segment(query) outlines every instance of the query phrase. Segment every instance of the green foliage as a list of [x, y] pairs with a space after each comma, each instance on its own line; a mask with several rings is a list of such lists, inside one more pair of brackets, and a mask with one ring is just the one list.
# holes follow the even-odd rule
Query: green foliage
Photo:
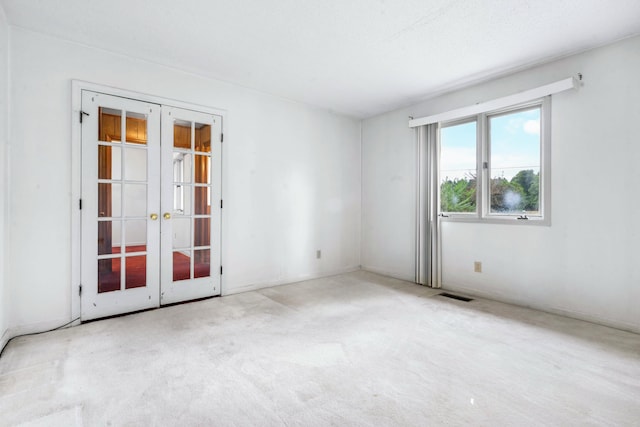
[[476, 181], [475, 177], [451, 180], [447, 179], [441, 184], [441, 212], [476, 212]]
[[522, 210], [529, 211], [539, 211], [539, 173], [536, 173], [532, 170], [522, 170], [515, 175], [511, 182], [517, 184], [522, 188], [523, 202]]
[[523, 188], [516, 182], [512, 178], [511, 182], [504, 178], [493, 178], [491, 181], [491, 212], [503, 212], [522, 211], [525, 205], [525, 197]]
[[539, 185], [540, 183], [539, 176], [537, 173], [535, 181], [533, 181], [527, 192], [527, 201], [525, 209], [529, 211], [539, 211], [540, 207], [539, 202]]
[[[539, 208], [539, 187], [540, 179], [539, 174], [531, 170], [521, 170], [510, 181], [504, 178], [491, 178], [491, 212], [537, 212]], [[447, 178], [442, 182], [440, 187], [441, 211], [461, 213], [476, 211], [476, 176], [451, 180]]]

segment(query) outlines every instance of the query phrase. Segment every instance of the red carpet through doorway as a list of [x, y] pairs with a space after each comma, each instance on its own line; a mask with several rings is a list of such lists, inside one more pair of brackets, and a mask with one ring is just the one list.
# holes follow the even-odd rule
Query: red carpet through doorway
[[[122, 289], [121, 282], [121, 258], [115, 258], [111, 259], [99, 260], [98, 272], [98, 293], [108, 292]], [[146, 255], [137, 255], [125, 257], [126, 268], [125, 277], [125, 288], [128, 289], [146, 286], [146, 281], [147, 259]], [[173, 252], [173, 281], [187, 280], [190, 279], [190, 257], [180, 252]], [[199, 251], [200, 255], [194, 263], [194, 277], [206, 277], [210, 275], [210, 269], [209, 250], [205, 251]], [[126, 253], [141, 252], [146, 251], [146, 246], [142, 245], [140, 246], [130, 246], [126, 247]], [[112, 247], [112, 254], [120, 254], [120, 247]]]

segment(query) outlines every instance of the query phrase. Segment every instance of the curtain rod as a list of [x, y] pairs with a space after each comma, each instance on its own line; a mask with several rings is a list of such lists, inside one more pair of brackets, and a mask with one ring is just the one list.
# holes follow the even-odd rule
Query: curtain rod
[[[511, 95], [465, 107], [460, 108], [437, 114], [415, 119], [409, 120], [409, 127], [413, 128], [425, 125], [462, 118], [523, 103], [578, 87], [578, 81], [575, 77], [570, 77], [559, 81]], [[582, 75], [578, 73], [578, 78], [582, 81]]]

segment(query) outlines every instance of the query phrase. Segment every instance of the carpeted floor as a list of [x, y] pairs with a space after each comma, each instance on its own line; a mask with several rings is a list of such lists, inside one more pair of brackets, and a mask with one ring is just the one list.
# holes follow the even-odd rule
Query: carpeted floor
[[0, 360], [0, 425], [85, 426], [157, 425], [250, 426], [411, 426], [442, 425], [527, 426], [640, 425], [640, 335], [486, 300], [463, 302], [436, 296], [434, 290], [365, 272], [348, 274], [182, 305], [92, 323], [51, 333], [12, 340]]

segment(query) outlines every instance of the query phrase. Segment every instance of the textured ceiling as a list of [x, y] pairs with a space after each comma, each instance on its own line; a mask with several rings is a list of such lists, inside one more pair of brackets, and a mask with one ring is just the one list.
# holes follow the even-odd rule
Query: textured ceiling
[[187, 0], [0, 0], [10, 24], [113, 51], [154, 61], [357, 117], [367, 117], [409, 104], [442, 91], [640, 33], [640, 0], [231, 0], [227, 1]]

